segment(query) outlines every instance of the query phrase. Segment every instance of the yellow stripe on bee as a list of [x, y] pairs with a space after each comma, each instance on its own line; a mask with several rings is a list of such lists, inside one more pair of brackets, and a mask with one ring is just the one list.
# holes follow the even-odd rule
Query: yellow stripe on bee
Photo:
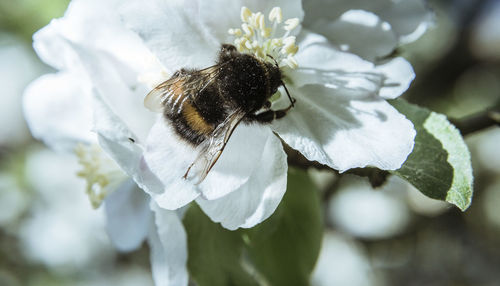
[[190, 103], [186, 102], [185, 102], [183, 106], [183, 108], [182, 112], [186, 121], [191, 128], [195, 131], [199, 132], [201, 134], [207, 134], [213, 131], [213, 126], [206, 122], [197, 109], [193, 107]]

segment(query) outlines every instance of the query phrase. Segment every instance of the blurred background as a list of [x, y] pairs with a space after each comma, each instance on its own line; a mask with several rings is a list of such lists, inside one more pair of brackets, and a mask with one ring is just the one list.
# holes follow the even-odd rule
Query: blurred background
[[[75, 156], [55, 153], [32, 139], [23, 119], [21, 104], [23, 90], [30, 81], [51, 70], [38, 59], [31, 48], [31, 35], [55, 17], [62, 16], [69, 0], [0, 0], [0, 83], [1, 89], [0, 120], [0, 285], [151, 285], [148, 246], [129, 254], [116, 253], [109, 241], [104, 228], [105, 218], [101, 210], [93, 210], [85, 194], [85, 182], [75, 176], [78, 168]], [[466, 134], [466, 140], [471, 152], [475, 178], [474, 200], [469, 210], [464, 213], [444, 203], [426, 198], [405, 182], [392, 176], [382, 187], [373, 190], [367, 179], [351, 175], [338, 176], [322, 171], [310, 170], [310, 174], [322, 192], [326, 227], [322, 249], [312, 280], [312, 285], [500, 285], [500, 129], [495, 126]], [[435, 0], [428, 3], [436, 14], [436, 25], [418, 41], [400, 48], [397, 52], [411, 62], [417, 74], [416, 80], [405, 96], [409, 101], [445, 114], [458, 121], [498, 106], [500, 99], [500, 0]]]

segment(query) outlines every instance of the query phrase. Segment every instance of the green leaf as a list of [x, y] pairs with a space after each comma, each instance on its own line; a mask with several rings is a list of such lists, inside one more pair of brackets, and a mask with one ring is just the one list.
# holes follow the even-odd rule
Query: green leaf
[[459, 131], [449, 122], [445, 116], [399, 99], [390, 101], [392, 105], [412, 121], [417, 132], [414, 149], [407, 160], [399, 170], [393, 171], [393, 173], [405, 179], [430, 198], [445, 200], [455, 205], [464, 211], [470, 206], [473, 192], [472, 187], [473, 178], [469, 151]]
[[322, 238], [322, 222], [318, 192], [305, 172], [290, 169], [287, 191], [282, 202], [273, 215], [266, 221], [246, 232], [245, 240], [250, 259], [255, 267], [270, 285], [308, 285], [311, 273], [318, 257]]
[[188, 240], [188, 269], [192, 278], [199, 286], [252, 285], [258, 285], [256, 281], [248, 274], [242, 266], [242, 255], [244, 247], [244, 243], [240, 233], [237, 231], [230, 231], [211, 221], [201, 210], [197, 205], [193, 204], [186, 213], [183, 222], [186, 229]]

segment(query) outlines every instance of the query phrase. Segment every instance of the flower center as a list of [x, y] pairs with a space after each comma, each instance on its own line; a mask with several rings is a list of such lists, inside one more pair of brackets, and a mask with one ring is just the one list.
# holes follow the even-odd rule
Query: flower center
[[[283, 21], [282, 11], [280, 7], [274, 7], [269, 13], [268, 18], [272, 26], [267, 26], [264, 14], [260, 12], [254, 13], [250, 11], [247, 7], [242, 7], [241, 12], [241, 17], [242, 23], [241, 28], [229, 29], [228, 34], [235, 36], [234, 44], [240, 52], [247, 53], [252, 53], [256, 56], [266, 61], [271, 61], [276, 60], [280, 66], [287, 66], [293, 69], [297, 68], [298, 64], [294, 57], [298, 50], [298, 46], [295, 44], [296, 40], [296, 36], [290, 36], [291, 32], [299, 26], [300, 22], [298, 18], [293, 18]], [[283, 31], [281, 36], [275, 36], [279, 31]]]
[[78, 163], [83, 167], [76, 175], [86, 180], [87, 185], [86, 192], [93, 207], [97, 208], [101, 205], [102, 201], [120, 185], [126, 177], [126, 175], [119, 168], [117, 164], [103, 153], [101, 148], [97, 145], [87, 145], [79, 144], [74, 150], [78, 158]]

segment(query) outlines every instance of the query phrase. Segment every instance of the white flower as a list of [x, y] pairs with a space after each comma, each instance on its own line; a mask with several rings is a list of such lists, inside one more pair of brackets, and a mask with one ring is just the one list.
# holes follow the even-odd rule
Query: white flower
[[138, 248], [146, 237], [151, 250], [150, 257], [153, 277], [156, 285], [187, 285], [188, 275], [186, 266], [187, 258], [187, 237], [181, 221], [182, 213], [159, 208], [155, 202], [149, 202], [149, 197], [143, 192], [139, 190], [133, 180], [125, 182], [125, 186], [114, 192], [106, 199], [105, 207], [107, 218], [107, 228], [109, 236], [117, 248], [122, 251], [130, 251]]
[[381, 188], [374, 191], [366, 178], [362, 178], [352, 175], [348, 175], [343, 177], [338, 190], [329, 202], [327, 217], [336, 227], [351, 235], [368, 239], [379, 239], [388, 237], [392, 237], [400, 233], [409, 225], [410, 219], [410, 213], [403, 196], [408, 184], [398, 177], [394, 176], [389, 177], [387, 181]]
[[2, 88], [2, 103], [0, 106], [0, 146], [7, 147], [15, 146], [26, 143], [30, 138], [28, 129], [23, 118], [21, 110], [21, 98], [22, 92], [26, 85], [35, 78], [44, 72], [43, 67], [25, 44], [24, 42], [0, 31], [0, 34], [0, 70], [0, 80]]
[[[282, 64], [298, 63], [298, 69], [283, 68], [290, 92], [298, 101], [288, 115], [269, 126], [239, 124], [221, 157], [202, 184], [194, 185], [181, 178], [197, 154], [174, 136], [162, 117], [143, 109], [142, 100], [151, 87], [143, 83], [153, 74], [171, 73], [183, 67], [200, 68], [212, 65], [221, 43], [235, 40], [227, 31], [241, 26], [241, 7], [248, 6], [249, 10], [267, 15], [278, 5], [282, 9], [280, 17], [271, 13], [272, 22], [285, 18], [302, 20], [303, 14], [300, 1], [252, 2], [248, 1], [199, 3], [194, 2], [130, 1], [108, 1], [101, 3], [74, 1], [63, 19], [56, 20], [35, 35], [35, 48], [43, 60], [61, 70], [58, 75], [46, 76], [31, 86], [25, 99], [25, 108], [33, 133], [47, 142], [57, 145], [68, 141], [88, 140], [90, 126], [97, 133], [99, 144], [140, 187], [150, 194], [160, 207], [175, 210], [195, 199], [210, 217], [230, 229], [253, 226], [268, 217], [275, 210], [286, 188], [287, 159], [276, 133], [290, 146], [300, 151], [305, 157], [342, 171], [355, 167], [374, 166], [384, 169], [396, 169], [402, 164], [412, 149], [415, 132], [411, 123], [383, 99], [396, 97], [406, 90], [414, 75], [410, 65], [401, 57], [377, 66], [352, 54], [336, 50], [324, 37], [305, 30], [293, 35], [299, 49], [289, 49], [294, 58], [284, 58]], [[59, 89], [50, 91], [52, 99], [43, 98], [39, 93], [55, 87]], [[67, 101], [66, 92], [87, 94]], [[299, 23], [283, 22], [289, 30]], [[52, 102], [59, 95], [64, 98]], [[47, 119], [46, 112], [54, 115]]]
[[[119, 131], [114, 137], [126, 136], [129, 144], [123, 152], [123, 161], [139, 163], [140, 154], [130, 157], [130, 150], [141, 150], [127, 138], [134, 139], [132, 132], [145, 136], [154, 119], [153, 115], [142, 107], [143, 96], [149, 88], [131, 85], [136, 81], [137, 68], [143, 74], [154, 64], [147, 60], [153, 57], [134, 34], [123, 28], [110, 2], [90, 1], [73, 1], [63, 18], [54, 20], [45, 28], [34, 35], [34, 48], [44, 61], [57, 69], [57, 73], [45, 75], [34, 82], [26, 89], [24, 99], [24, 112], [32, 134], [56, 150], [75, 152], [82, 164], [77, 173], [88, 181], [87, 191], [92, 202], [97, 206], [104, 200], [107, 232], [114, 245], [121, 251], [130, 251], [139, 247], [146, 238], [153, 251], [150, 256], [156, 285], [186, 285], [188, 279], [186, 266], [187, 252], [185, 233], [177, 211], [169, 211], [158, 208], [135, 183], [119, 172], [131, 173], [126, 164], [118, 166], [107, 158], [107, 154], [97, 147], [101, 138], [92, 131], [96, 122], [108, 124], [115, 128], [114, 122], [103, 122], [99, 112], [112, 106], [113, 112], [132, 115], [124, 119], [127, 123], [126, 135]], [[91, 68], [95, 68], [100, 72], [92, 73]], [[103, 69], [97, 69], [96, 64]]]
[[112, 261], [114, 253], [104, 231], [104, 217], [103, 212], [93, 210], [85, 199], [84, 193], [78, 191], [82, 186], [83, 182], [77, 179], [74, 175], [78, 167], [74, 157], [61, 154], [56, 154], [52, 151], [45, 150], [28, 153], [25, 171], [27, 182], [34, 191], [35, 199], [26, 218], [21, 222], [20, 231], [20, 242], [25, 253], [30, 259], [42, 263], [56, 271], [74, 271], [81, 268], [93, 269], [102, 267]]
[[[204, 182], [198, 187], [180, 179], [196, 155], [174, 137], [161, 118], [150, 131], [144, 156], [144, 165], [155, 174], [158, 181], [146, 187], [161, 207], [175, 209], [195, 199], [212, 219], [231, 229], [239, 227], [250, 227], [266, 218], [274, 211], [282, 196], [286, 186], [286, 163], [281, 144], [274, 135], [273, 130], [289, 145], [298, 150], [308, 158], [343, 171], [354, 167], [375, 166], [385, 169], [396, 169], [403, 163], [413, 146], [414, 131], [411, 123], [387, 103], [383, 98], [394, 98], [406, 90], [414, 75], [410, 66], [405, 60], [398, 58], [377, 66], [354, 55], [338, 51], [323, 37], [305, 30], [297, 35], [298, 50], [294, 57], [299, 66], [296, 70], [284, 68], [285, 76], [290, 79], [289, 91], [297, 100], [296, 107], [283, 119], [276, 121], [271, 127], [255, 125], [247, 126], [241, 124], [236, 130], [223, 154]], [[232, 35], [253, 34], [245, 24], [237, 31], [241, 23], [240, 14], [245, 14], [243, 21], [252, 16], [256, 19], [268, 15], [274, 6], [282, 6], [282, 17], [303, 19], [300, 2], [280, 2], [266, 3], [241, 1], [230, 4], [218, 2], [208, 4], [202, 3], [176, 4], [151, 1], [147, 3], [129, 1], [120, 8], [125, 23], [141, 37], [167, 70], [174, 71], [184, 67], [205, 67], [212, 64], [221, 43], [231, 42], [235, 39], [224, 32], [229, 30]], [[240, 13], [241, 6], [249, 6], [248, 12]], [[241, 45], [241, 39], [234, 44]], [[272, 27], [272, 22], [266, 27]]]
[[[175, 285], [187, 284], [185, 265], [185, 235], [176, 210], [195, 200], [211, 219], [230, 229], [253, 226], [271, 216], [286, 190], [287, 162], [279, 137], [310, 160], [319, 162], [341, 171], [356, 167], [375, 166], [384, 169], [398, 169], [413, 148], [414, 130], [412, 124], [384, 100], [398, 96], [407, 89], [414, 76], [411, 66], [401, 57], [375, 65], [356, 55], [340, 51], [323, 36], [301, 28], [303, 14], [301, 1], [205, 1], [73, 0], [63, 18], [55, 20], [34, 35], [34, 48], [44, 61], [57, 69], [58, 73], [42, 77], [27, 89], [24, 102], [25, 114], [33, 134], [55, 148], [73, 149], [79, 144], [98, 144], [119, 166], [137, 185], [152, 197], [151, 206], [155, 214], [154, 230], [148, 236], [153, 249], [152, 259], [155, 279], [163, 278]], [[270, 51], [281, 64], [291, 95], [297, 99], [295, 107], [283, 118], [270, 125], [238, 125], [222, 155], [204, 181], [198, 186], [181, 178], [198, 154], [177, 138], [163, 117], [144, 108], [143, 99], [153, 86], [181, 68], [203, 68], [213, 65], [221, 43], [234, 42], [241, 51], [254, 53], [259, 57]], [[120, 201], [113, 196], [127, 193], [115, 191], [105, 199], [107, 207]], [[147, 211], [143, 204], [130, 219], [139, 222]], [[279, 39], [268, 44], [281, 49], [269, 50], [265, 40], [274, 37]], [[283, 96], [272, 104], [277, 108], [289, 99]], [[126, 203], [117, 203], [124, 208], [135, 200], [124, 194]], [[168, 273], [158, 274], [164, 263]], [[253, 35], [249, 29], [257, 28], [260, 35]], [[119, 230], [126, 220], [116, 220]]]
[[[330, 231], [326, 231], [323, 237], [321, 250], [314, 270], [311, 276], [311, 285], [318, 286], [327, 286], [331, 285], [342, 286], [348, 286], [355, 285], [359, 286], [382, 285], [386, 285], [385, 281], [376, 274], [365, 251], [361, 245], [353, 239], [346, 235]], [[332, 271], [332, 269], [342, 269], [342, 271]]]

